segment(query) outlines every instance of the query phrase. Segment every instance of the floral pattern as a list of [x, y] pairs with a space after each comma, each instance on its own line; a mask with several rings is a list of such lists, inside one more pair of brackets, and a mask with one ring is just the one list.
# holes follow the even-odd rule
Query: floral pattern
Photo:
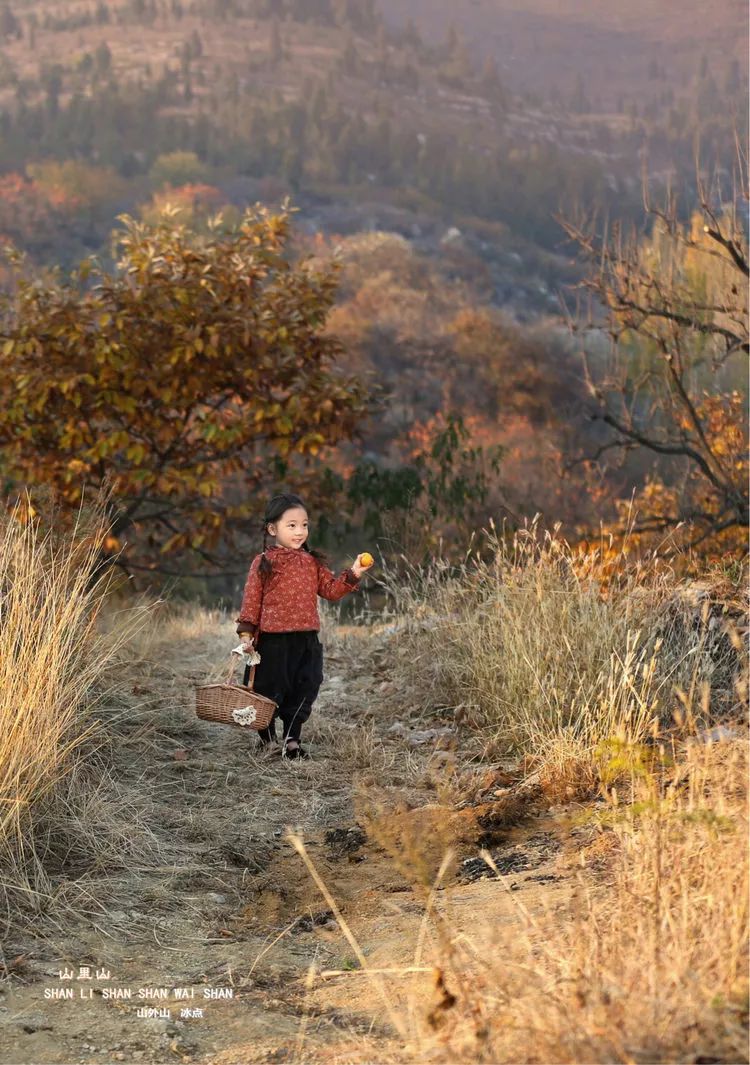
[[262, 581], [259, 570], [262, 554], [258, 554], [252, 561], [244, 589], [238, 621], [238, 631], [284, 632], [321, 629], [317, 603], [318, 596], [335, 603], [350, 592], [359, 589], [359, 580], [350, 568], [336, 575], [306, 550], [273, 546], [267, 549], [266, 554], [274, 571]]

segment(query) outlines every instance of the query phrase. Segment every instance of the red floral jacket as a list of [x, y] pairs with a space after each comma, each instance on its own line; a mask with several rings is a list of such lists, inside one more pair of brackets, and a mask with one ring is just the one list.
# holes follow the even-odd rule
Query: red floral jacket
[[252, 561], [245, 585], [236, 631], [240, 633], [300, 631], [321, 629], [317, 603], [318, 595], [334, 603], [350, 592], [359, 589], [359, 580], [349, 568], [337, 576], [305, 549], [270, 546], [265, 551], [274, 571], [263, 580], [259, 572], [262, 554], [258, 554]]

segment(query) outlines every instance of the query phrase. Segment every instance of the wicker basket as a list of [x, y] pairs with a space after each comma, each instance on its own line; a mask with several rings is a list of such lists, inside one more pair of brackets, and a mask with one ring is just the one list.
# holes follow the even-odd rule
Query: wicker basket
[[270, 723], [277, 706], [275, 701], [252, 690], [255, 673], [255, 665], [251, 668], [247, 686], [232, 683], [236, 663], [232, 661], [226, 682], [197, 686], [195, 707], [197, 716], [201, 719], [218, 723], [259, 730], [266, 728]]

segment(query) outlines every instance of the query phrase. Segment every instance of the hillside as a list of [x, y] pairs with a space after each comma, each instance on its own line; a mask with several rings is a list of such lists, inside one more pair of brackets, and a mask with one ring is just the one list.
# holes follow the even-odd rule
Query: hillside
[[564, 6], [554, 0], [452, 0], [451, 4], [425, 0], [381, 0], [381, 7], [390, 24], [402, 25], [410, 16], [428, 41], [440, 41], [453, 22], [479, 56], [495, 56], [503, 78], [515, 92], [532, 92], [542, 97], [573, 95], [579, 77], [597, 112], [614, 112], [621, 97], [643, 104], [667, 86], [677, 93], [685, 89], [704, 60], [722, 82], [735, 64], [746, 70], [747, 7], [739, 0], [724, 0], [713, 5], [708, 19], [705, 6], [697, 0], [662, 0], [657, 4], [642, 0], [626, 4], [606, 4], [592, 0], [566, 0]]
[[[286, 191], [316, 204], [329, 202], [359, 214], [354, 227], [369, 228], [366, 204], [383, 203], [438, 218], [448, 227], [460, 216], [502, 224], [517, 239], [556, 251], [563, 235], [553, 215], [595, 208], [632, 221], [639, 216], [643, 153], [653, 173], [672, 171], [687, 190], [693, 182], [693, 142], [699, 132], [706, 162], [730, 165], [735, 125], [744, 99], [746, 75], [738, 56], [742, 37], [733, 4], [711, 25], [704, 49], [690, 38], [687, 21], [664, 13], [636, 31], [635, 19], [586, 21], [583, 7], [563, 19], [543, 7], [455, 8], [456, 22], [466, 23], [465, 36], [445, 24], [449, 8], [400, 7], [417, 21], [395, 28], [369, 0], [321, 0], [315, 5], [297, 0], [100, 0], [97, 4], [71, 0], [21, 0], [3, 6], [0, 24], [1, 169], [10, 175], [51, 160], [75, 160], [100, 169], [98, 181], [47, 181], [59, 202], [71, 197], [97, 209], [70, 221], [44, 257], [67, 259], [76, 240], [95, 246], [118, 210], [131, 206], [162, 181], [219, 183], [241, 200], [249, 191], [233, 179], [264, 180], [261, 199]], [[195, 152], [201, 165], [176, 174], [158, 169], [159, 156], [179, 150]], [[669, 61], [655, 55], [668, 26], [675, 39]], [[713, 43], [721, 38], [734, 43], [719, 56]], [[14, 200], [8, 232], [12, 238], [18, 210]], [[27, 229], [50, 229], [32, 216]]]
[[[290, 196], [295, 212], [292, 251], [345, 261], [344, 282], [328, 320], [345, 344], [338, 362], [384, 390], [386, 414], [362, 426], [357, 440], [326, 457], [340, 479], [326, 484], [325, 499], [348, 486], [343, 512], [373, 493], [370, 478], [422, 461], [441, 484], [447, 474], [433, 454], [451, 411], [466, 420], [466, 449], [445, 459], [478, 472], [491, 447], [502, 450], [503, 471], [482, 504], [519, 522], [541, 511], [579, 529], [593, 527], [654, 476], [663, 477], [682, 500], [683, 460], [628, 447], [616, 462], [599, 462], [612, 445], [583, 385], [580, 344], [565, 331], [560, 304], [571, 310], [577, 295], [567, 290], [585, 271], [585, 241], [568, 241], [562, 222], [586, 215], [637, 233], [654, 224], [644, 213], [642, 179], [647, 174], [655, 207], [672, 187], [683, 237], [725, 283], [711, 250], [692, 240], [697, 193], [695, 146], [700, 144], [701, 166], [720, 175], [710, 188], [717, 205], [731, 197], [736, 128], [748, 85], [745, 69], [733, 51], [741, 41], [736, 7], [725, 7], [707, 32], [705, 48], [687, 33], [696, 20], [692, 7], [681, 20], [672, 9], [596, 18], [578, 4], [563, 18], [545, 5], [455, 8], [456, 26], [444, 20], [448, 7], [407, 6], [402, 24], [372, 0], [9, 0], [0, 9], [0, 236], [29, 253], [31, 269], [68, 268], [92, 252], [108, 270], [113, 267], [112, 229], [124, 213], [158, 226], [168, 207], [202, 241], [218, 211], [231, 228], [256, 201], [275, 207]], [[594, 331], [586, 336], [599, 376], [606, 374], [598, 330], [609, 295], [599, 290], [592, 304]], [[721, 400], [727, 409], [708, 432], [740, 442], [733, 430], [742, 390]], [[548, 75], [529, 88], [506, 66], [515, 55], [531, 70], [544, 61]], [[594, 59], [613, 71], [609, 85], [587, 70]], [[505, 49], [504, 18], [523, 26]], [[652, 52], [658, 41], [669, 41], [668, 60]], [[712, 42], [725, 36], [734, 43], [721, 55]], [[658, 507], [672, 513], [678, 504], [660, 496]], [[720, 299], [733, 303], [738, 290], [730, 285]], [[0, 285], [11, 287], [13, 272], [5, 269]], [[648, 231], [638, 245], [650, 256]], [[457, 483], [474, 483], [465, 469]]]

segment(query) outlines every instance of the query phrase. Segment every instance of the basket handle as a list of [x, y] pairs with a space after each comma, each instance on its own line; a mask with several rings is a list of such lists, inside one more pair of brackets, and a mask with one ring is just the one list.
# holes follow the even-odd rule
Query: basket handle
[[[243, 685], [252, 689], [253, 688], [256, 666], [245, 665]], [[233, 654], [230, 658], [230, 664], [227, 679], [227, 683], [231, 684], [234, 677], [234, 673], [236, 665]]]

